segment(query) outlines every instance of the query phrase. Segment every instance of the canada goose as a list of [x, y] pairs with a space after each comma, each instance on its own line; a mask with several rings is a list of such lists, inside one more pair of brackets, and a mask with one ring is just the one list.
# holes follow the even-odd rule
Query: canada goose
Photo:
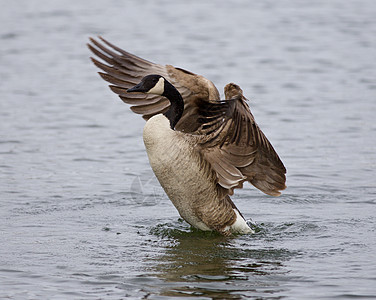
[[90, 38], [92, 44], [88, 44], [89, 49], [105, 63], [91, 57], [93, 63], [105, 72], [98, 72], [103, 79], [111, 83], [110, 87], [124, 102], [132, 105], [131, 110], [142, 115], [147, 120], [143, 132], [143, 137], [150, 164], [161, 185], [183, 219], [196, 228], [203, 230], [213, 230], [227, 236], [234, 232], [245, 233], [253, 232], [230, 198], [235, 188], [242, 188], [243, 182], [247, 181], [268, 195], [278, 196], [285, 187], [285, 177], [286, 169], [271, 144], [257, 125], [240, 87], [232, 83], [226, 85], [224, 90], [226, 100], [220, 100], [218, 91], [212, 82], [201, 76], [170, 65], [164, 66], [147, 61], [123, 50], [101, 38], [102, 43]]

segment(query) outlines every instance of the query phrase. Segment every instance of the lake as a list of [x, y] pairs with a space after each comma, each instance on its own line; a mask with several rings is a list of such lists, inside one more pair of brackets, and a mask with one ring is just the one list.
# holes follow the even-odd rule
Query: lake
[[[0, 40], [0, 299], [173, 299], [177, 298], [224, 299], [376, 299], [376, 121], [376, 2], [371, 0], [294, 1], [171, 1], [73, 1], [22, 0], [2, 2]], [[287, 168], [287, 189], [277, 198], [265, 195], [248, 184], [231, 197], [245, 217], [256, 223], [256, 234], [224, 237], [191, 229], [179, 216], [176, 210], [159, 185], [149, 165], [142, 139], [143, 119], [134, 113], [111, 92], [89, 59], [91, 55], [86, 46], [89, 37], [100, 35], [126, 50], [154, 62], [174, 65], [204, 76], [215, 83], [222, 96], [225, 83], [235, 82], [242, 88], [258, 124], [272, 143]]]

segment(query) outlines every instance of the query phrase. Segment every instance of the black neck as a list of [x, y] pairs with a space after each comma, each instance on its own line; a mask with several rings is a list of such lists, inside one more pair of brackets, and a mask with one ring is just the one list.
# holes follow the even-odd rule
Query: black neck
[[169, 108], [164, 114], [169, 120], [171, 129], [174, 129], [176, 125], [180, 119], [183, 113], [184, 107], [184, 103], [183, 99], [181, 95], [175, 87], [169, 83], [170, 82], [165, 81], [165, 84], [163, 96], [164, 96], [169, 99], [170, 103], [170, 107]]

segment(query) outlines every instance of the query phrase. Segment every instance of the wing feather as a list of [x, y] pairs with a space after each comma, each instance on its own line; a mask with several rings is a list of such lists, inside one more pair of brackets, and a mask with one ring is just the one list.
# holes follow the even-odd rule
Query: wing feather
[[218, 91], [212, 82], [203, 77], [180, 68], [176, 68], [170, 65], [165, 66], [148, 61], [132, 54], [99, 37], [100, 41], [91, 38], [88, 47], [97, 58], [91, 58], [94, 65], [101, 69], [100, 76], [106, 81], [110, 83], [111, 90], [115, 93], [126, 103], [131, 104], [131, 110], [143, 116], [146, 120], [156, 114], [165, 112], [171, 103], [164, 97], [155, 95], [136, 93], [126, 93], [127, 89], [137, 84], [145, 75], [158, 74], [164, 77], [175, 86], [184, 99], [184, 112], [182, 117], [175, 128], [180, 131], [192, 134], [198, 144], [197, 148], [204, 161], [210, 165], [210, 169], [216, 174], [220, 190], [225, 190], [224, 194], [231, 195], [235, 188], [241, 188], [244, 181], [248, 181], [266, 194], [278, 196], [281, 190], [285, 189], [286, 170], [278, 155], [271, 144], [258, 126], [244, 98], [241, 90], [237, 85], [229, 84], [225, 87], [226, 101], [220, 101]]
[[280, 191], [286, 188], [285, 184], [286, 178], [285, 176], [286, 170], [278, 155], [271, 144], [258, 126], [244, 98], [241, 93], [241, 97], [227, 100], [207, 103], [208, 102], [201, 102], [198, 111], [200, 118], [201, 125], [196, 133], [200, 144], [199, 150], [204, 159], [209, 162], [212, 168], [217, 173], [218, 184], [225, 189], [229, 195], [233, 194], [233, 189], [241, 187], [244, 181], [247, 181], [265, 193], [274, 196], [280, 195]]
[[163, 76], [176, 87], [183, 97], [185, 106], [183, 115], [176, 127], [177, 131], [192, 132], [197, 130], [196, 120], [197, 116], [197, 101], [219, 100], [219, 95], [218, 91], [212, 82], [203, 77], [180, 68], [176, 68], [170, 65], [161, 65], [148, 61], [130, 53], [99, 37], [99, 41], [90, 37], [89, 48], [94, 55], [102, 61], [92, 57], [91, 59], [95, 66], [102, 70], [99, 74], [103, 79], [111, 84], [110, 87], [124, 102], [132, 105], [131, 110], [138, 114], [142, 114], [144, 119], [148, 119], [154, 115], [165, 112], [169, 106], [169, 102], [165, 97], [145, 94], [133, 93], [127, 93], [126, 90], [139, 83], [144, 76], [152, 74], [157, 74]]

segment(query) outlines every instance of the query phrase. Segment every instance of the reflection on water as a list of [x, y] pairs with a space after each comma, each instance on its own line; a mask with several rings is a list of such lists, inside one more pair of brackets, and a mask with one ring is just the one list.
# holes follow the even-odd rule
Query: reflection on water
[[[280, 285], [279, 278], [286, 275], [287, 271], [284, 267], [284, 262], [296, 254], [284, 249], [264, 248], [256, 247], [252, 250], [252, 244], [258, 236], [239, 236], [235, 238], [224, 237], [214, 233], [205, 233], [191, 229], [176, 228], [170, 224], [163, 224], [153, 229], [154, 233], [169, 239], [172, 244], [165, 249], [165, 253], [155, 259], [155, 265], [150, 270], [157, 277], [163, 279], [164, 287], [158, 292], [163, 296], [197, 296], [217, 298], [238, 299], [242, 297], [244, 291], [251, 291], [260, 295], [267, 294], [270, 299], [279, 297], [278, 293], [284, 290]], [[261, 229], [260, 235], [264, 234]]]

